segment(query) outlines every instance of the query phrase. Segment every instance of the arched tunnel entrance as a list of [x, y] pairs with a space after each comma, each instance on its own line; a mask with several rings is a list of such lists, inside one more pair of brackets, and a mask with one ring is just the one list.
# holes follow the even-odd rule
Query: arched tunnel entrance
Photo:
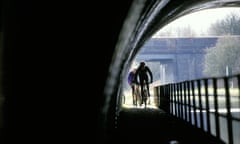
[[[121, 106], [119, 102], [121, 92], [122, 80], [127, 73], [129, 69], [134, 58], [140, 49], [144, 44], [156, 31], [169, 23], [174, 20], [186, 14], [200, 10], [211, 8], [224, 7], [233, 6], [238, 7], [240, 2], [238, 1], [221, 1], [221, 2], [213, 0], [211, 1], [195, 1], [187, 0], [180, 2], [172, 1], [138, 2], [134, 1], [131, 8], [129, 10], [129, 14], [126, 18], [120, 34], [119, 35], [119, 40], [116, 45], [114, 54], [112, 62], [110, 66], [110, 72], [105, 87], [104, 94], [105, 102], [103, 107], [101, 110], [101, 115], [102, 119], [100, 129], [103, 133], [100, 134], [102, 139], [105, 140], [111, 139], [111, 134], [115, 132], [115, 120]], [[163, 62], [161, 66], [161, 70], [164, 71], [166, 70]]]
[[[224, 7], [239, 7], [239, 0], [150, 0], [106, 1], [85, 1], [81, 4], [69, 2], [43, 2], [8, 0], [1, 1], [0, 23], [2, 35], [0, 51], [3, 52], [1, 59], [0, 77], [1, 83], [0, 109], [1, 140], [11, 143], [15, 141], [32, 143], [34, 141], [51, 142], [65, 142], [69, 143], [78, 141], [82, 142], [97, 141], [97, 143], [112, 143], [124, 137], [124, 131], [116, 129], [116, 120], [128, 117], [118, 117], [121, 112], [125, 112], [126, 116], [134, 116], [128, 111], [120, 111], [121, 105], [118, 100], [121, 96], [122, 80], [127, 73], [134, 58], [142, 47], [155, 32], [180, 17], [204, 9]], [[231, 127], [229, 136], [231, 141], [235, 133], [231, 133], [232, 130], [240, 130], [232, 124], [231, 120], [238, 120], [230, 113], [231, 109], [228, 107], [221, 110], [220, 116], [227, 119], [220, 119], [217, 123], [225, 122], [224, 128]], [[174, 109], [182, 104], [174, 105], [172, 99], [170, 109], [181, 118], [189, 118], [189, 114], [185, 115], [183, 108]], [[151, 113], [140, 114], [135, 116], [147, 118], [152, 115], [150, 122], [159, 121], [162, 113], [158, 111], [159, 116]], [[163, 74], [168, 71], [167, 63], [161, 61]], [[193, 106], [194, 113], [206, 111]], [[225, 77], [219, 82], [220, 86], [227, 84]], [[221, 129], [215, 130], [216, 136], [220, 137]], [[128, 125], [120, 125], [125, 129], [132, 125], [130, 120]], [[171, 85], [171, 89], [178, 89], [179, 85]], [[222, 97], [223, 101], [229, 103], [229, 99]], [[92, 138], [97, 128], [97, 138]], [[157, 87], [161, 90], [165, 89], [170, 87]], [[154, 123], [152, 123], [150, 130], [154, 129]], [[172, 57], [167, 60], [175, 62]], [[227, 66], [227, 72], [231, 71]], [[217, 81], [213, 80], [215, 86]], [[198, 80], [196, 86], [200, 85]], [[154, 132], [155, 136], [159, 133]]]

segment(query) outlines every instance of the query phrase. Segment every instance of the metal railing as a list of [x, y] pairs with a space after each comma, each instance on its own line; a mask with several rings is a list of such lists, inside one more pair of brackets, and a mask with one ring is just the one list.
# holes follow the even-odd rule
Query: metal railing
[[170, 84], [163, 85], [154, 87], [154, 95], [158, 97], [158, 101], [159, 107], [174, 116], [187, 122], [211, 135], [212, 135], [228, 144], [240, 144], [240, 79], [240, 75], [232, 75], [234, 76], [225, 77], [209, 78], [186, 81]]

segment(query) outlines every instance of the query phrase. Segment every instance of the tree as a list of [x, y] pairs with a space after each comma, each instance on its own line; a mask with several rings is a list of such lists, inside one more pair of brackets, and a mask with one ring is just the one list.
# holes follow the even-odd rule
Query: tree
[[215, 47], [210, 48], [206, 49], [206, 53], [204, 61], [204, 69], [203, 73], [207, 76], [212, 76], [210, 77], [219, 76], [224, 76], [226, 73], [226, 67], [229, 67], [227, 68], [232, 69], [232, 73], [235, 74], [240, 72], [240, 61], [239, 56], [240, 54], [239, 37], [230, 36], [226, 36], [226, 37], [219, 38], [217, 42]]
[[190, 25], [187, 25], [183, 27], [177, 27], [175, 31], [176, 31], [177, 38], [178, 37], [195, 37], [196, 36], [196, 32], [192, 29]]
[[162, 29], [155, 34], [154, 36], [159, 37], [193, 37], [197, 35], [195, 31], [194, 31], [190, 25], [186, 25], [186, 26], [179, 27], [173, 26], [167, 26]]
[[231, 13], [224, 18], [225, 19], [219, 20], [211, 25], [208, 31], [209, 31], [209, 34], [214, 35], [240, 35], [240, 27], [239, 22], [240, 24], [240, 18], [239, 13], [237, 14], [235, 13]]

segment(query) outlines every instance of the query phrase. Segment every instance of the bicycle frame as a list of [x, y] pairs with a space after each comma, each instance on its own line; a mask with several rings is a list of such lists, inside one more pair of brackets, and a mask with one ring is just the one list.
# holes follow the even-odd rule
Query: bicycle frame
[[143, 96], [142, 96], [145, 108], [147, 107], [148, 91], [147, 89], [147, 85], [144, 81], [143, 88]]

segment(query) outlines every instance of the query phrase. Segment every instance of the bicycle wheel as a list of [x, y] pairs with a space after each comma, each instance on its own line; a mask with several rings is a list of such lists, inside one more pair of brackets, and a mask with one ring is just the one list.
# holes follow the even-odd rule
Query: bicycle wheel
[[145, 107], [146, 109], [147, 103], [147, 98], [148, 94], [146, 89], [144, 89], [143, 95], [143, 99]]
[[135, 90], [135, 106], [137, 106], [139, 102], [138, 103], [139, 100], [138, 95], [139, 95], [137, 90], [136, 92]]
[[139, 103], [139, 107], [141, 104], [141, 97], [140, 92], [138, 88], [137, 87], [135, 91], [136, 99], [136, 107]]

